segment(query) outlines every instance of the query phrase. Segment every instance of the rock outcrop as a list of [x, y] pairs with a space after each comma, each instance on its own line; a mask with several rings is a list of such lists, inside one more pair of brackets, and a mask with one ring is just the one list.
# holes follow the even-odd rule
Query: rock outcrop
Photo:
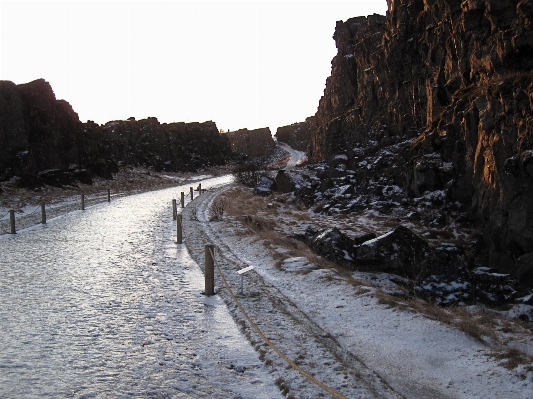
[[32, 187], [48, 184], [59, 186], [70, 185], [77, 181], [90, 184], [92, 175], [110, 179], [117, 170], [117, 163], [150, 167], [157, 170], [188, 171], [212, 165], [224, 164], [232, 154], [227, 137], [219, 133], [214, 122], [161, 124], [154, 118], [137, 121], [132, 118], [127, 121], [114, 121], [101, 126], [93, 122], [81, 123], [78, 116], [69, 103], [63, 100], [57, 100], [50, 84], [42, 79], [19, 85], [6, 81], [0, 81], [0, 181], [16, 176], [20, 177], [19, 183], [23, 186]]
[[241, 129], [236, 131], [228, 132], [224, 134], [229, 140], [231, 146], [231, 150], [235, 153], [242, 154], [252, 158], [265, 157], [273, 156], [276, 146], [276, 145], [273, 139], [269, 128], [262, 128], [253, 130]]
[[[306, 120], [304, 128], [313, 132], [308, 152], [311, 160], [333, 160], [340, 155], [345, 156], [344, 170], [351, 170], [365, 188], [378, 181], [370, 177], [369, 170], [380, 171], [384, 180], [378, 186], [390, 186], [400, 201], [405, 193], [412, 198], [440, 190], [448, 204], [460, 204], [482, 230], [487, 249], [486, 265], [511, 275], [525, 283], [533, 285], [533, 196], [533, 28], [533, 1], [475, 0], [388, 0], [387, 16], [356, 17], [337, 24], [334, 36], [338, 52], [332, 62], [332, 72], [315, 116]], [[379, 152], [384, 155], [371, 164], [365, 159]]]

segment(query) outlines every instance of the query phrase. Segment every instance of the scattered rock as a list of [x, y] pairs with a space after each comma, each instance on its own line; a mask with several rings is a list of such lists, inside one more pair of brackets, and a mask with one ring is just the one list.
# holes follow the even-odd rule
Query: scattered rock
[[275, 180], [271, 178], [266, 176], [262, 176], [259, 180], [259, 181], [254, 190], [256, 194], [264, 196], [267, 196], [271, 194], [273, 190], [276, 190], [277, 186]]
[[479, 267], [472, 270], [472, 279], [475, 286], [475, 294], [477, 299], [486, 304], [496, 306], [512, 302], [516, 297], [517, 289], [515, 280], [513, 280], [509, 274], [502, 273], [498, 273], [497, 270], [486, 267]]

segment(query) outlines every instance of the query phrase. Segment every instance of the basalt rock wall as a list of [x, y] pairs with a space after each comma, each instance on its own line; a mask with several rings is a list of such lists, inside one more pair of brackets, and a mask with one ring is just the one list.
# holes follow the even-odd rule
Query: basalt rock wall
[[[467, 206], [482, 228], [488, 248], [488, 265], [513, 273], [520, 279], [533, 278], [533, 103], [533, 1], [529, 0], [388, 0], [387, 16], [356, 17], [337, 24], [334, 36], [338, 52], [332, 62], [332, 72], [315, 116], [306, 121], [307, 128], [313, 132], [308, 154], [312, 160], [332, 159], [336, 154], [346, 154], [352, 167], [357, 168], [357, 157], [398, 142], [412, 140], [398, 156], [398, 167], [390, 171], [412, 196], [420, 196], [428, 188], [446, 188], [450, 201], [458, 201]], [[432, 176], [429, 160], [446, 165], [446, 177]]]
[[224, 134], [229, 140], [231, 146], [231, 150], [236, 153], [245, 154], [245, 155], [253, 158], [258, 157], [267, 157], [273, 155], [276, 147], [269, 128], [263, 128], [254, 130], [242, 129]]
[[228, 139], [219, 133], [214, 122], [160, 124], [155, 117], [137, 121], [132, 118], [126, 121], [113, 121], [101, 126], [93, 122], [81, 123], [77, 114], [66, 100], [57, 100], [49, 83], [40, 79], [29, 83], [17, 85], [9, 81], [0, 81], [0, 181], [18, 176], [22, 185], [32, 187], [47, 183], [67, 183], [80, 176], [90, 183], [90, 174], [110, 178], [117, 169], [117, 163], [150, 167], [157, 170], [180, 171], [189, 171], [212, 165], [224, 164], [232, 155]]

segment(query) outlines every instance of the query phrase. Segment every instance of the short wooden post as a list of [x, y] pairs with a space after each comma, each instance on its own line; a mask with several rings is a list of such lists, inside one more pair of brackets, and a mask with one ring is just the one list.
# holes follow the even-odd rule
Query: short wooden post
[[214, 295], [214, 245], [207, 244], [205, 247], [205, 295], [209, 296]]
[[181, 192], [181, 208], [184, 208], [185, 200], [184, 192]]
[[107, 201], [109, 204], [110, 200], [110, 190], [108, 187], [107, 192]]
[[177, 242], [178, 244], [182, 244], [183, 243], [182, 228], [182, 215], [180, 214], [178, 215], [177, 216]]
[[201, 187], [201, 183], [199, 183], [198, 188], [199, 195], [200, 195], [202, 190]]
[[45, 204], [43, 201], [41, 204], [41, 222], [42, 224], [46, 224], [46, 213]]
[[9, 211], [10, 215], [10, 233], [12, 234], [16, 234], [15, 221], [15, 211], [13, 210], [11, 210]]
[[193, 187], [190, 187], [190, 192], [191, 202], [193, 199]]
[[85, 210], [85, 197], [83, 193], [81, 195], [81, 210]]
[[172, 199], [173, 216], [173, 220], [176, 220], [177, 212], [177, 210], [176, 199]]

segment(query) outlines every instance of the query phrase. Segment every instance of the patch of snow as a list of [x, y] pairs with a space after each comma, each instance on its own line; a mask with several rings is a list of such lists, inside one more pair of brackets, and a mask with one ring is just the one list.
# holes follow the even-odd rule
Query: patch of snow
[[295, 257], [291, 258], [285, 259], [281, 265], [281, 269], [285, 271], [292, 272], [308, 271], [309, 270], [317, 269], [318, 266], [310, 262], [307, 258], [303, 257]]

